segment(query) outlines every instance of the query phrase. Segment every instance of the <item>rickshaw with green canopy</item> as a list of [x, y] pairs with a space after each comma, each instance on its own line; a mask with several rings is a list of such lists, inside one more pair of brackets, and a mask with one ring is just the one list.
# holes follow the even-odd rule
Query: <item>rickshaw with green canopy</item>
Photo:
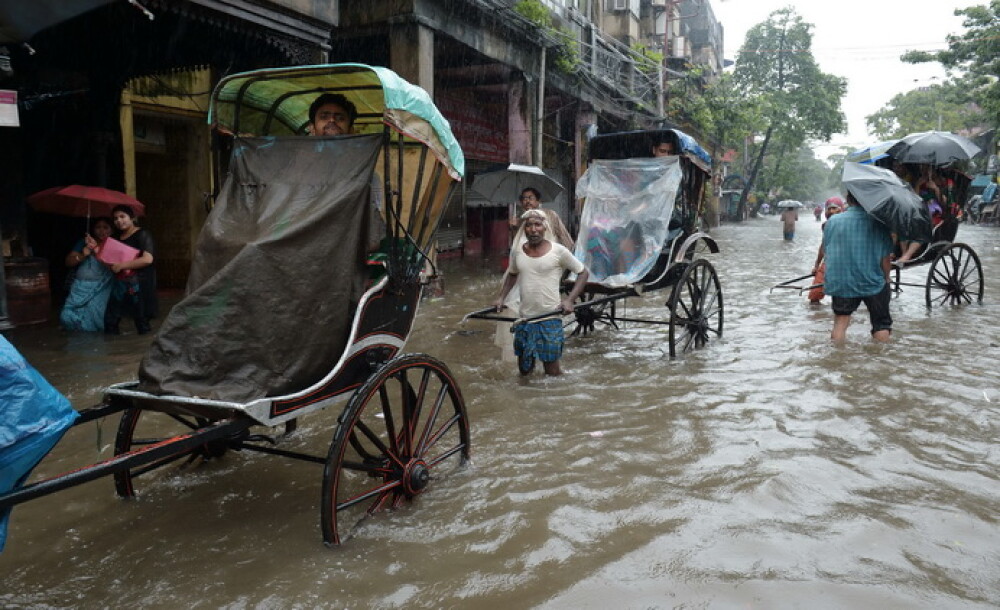
[[[138, 484], [155, 485], [193, 461], [231, 458], [235, 451], [255, 451], [323, 465], [320, 507], [322, 536], [326, 544], [339, 544], [365, 516], [399, 506], [463, 466], [469, 458], [470, 438], [465, 402], [454, 376], [444, 363], [426, 354], [402, 354], [425, 286], [433, 275], [434, 236], [452, 192], [464, 172], [464, 158], [447, 122], [424, 91], [385, 68], [356, 64], [334, 64], [258, 70], [227, 76], [213, 90], [208, 121], [229, 152], [221, 187], [198, 241], [185, 294], [164, 320], [138, 370], [138, 380], [110, 386], [101, 404], [81, 412], [78, 424], [122, 411], [113, 458], [0, 496], [0, 509], [110, 473], [120, 497], [135, 497]], [[336, 405], [343, 405], [325, 455], [281, 446], [301, 416]], [[334, 136], [309, 135], [310, 105], [323, 93], [343, 94], [356, 109], [353, 133]]]

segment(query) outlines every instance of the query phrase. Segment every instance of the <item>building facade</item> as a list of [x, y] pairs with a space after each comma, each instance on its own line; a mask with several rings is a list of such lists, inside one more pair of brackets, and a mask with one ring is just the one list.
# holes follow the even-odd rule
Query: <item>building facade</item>
[[13, 73], [0, 73], [0, 88], [17, 92], [20, 127], [0, 129], [6, 180], [0, 195], [0, 226], [9, 255], [42, 257], [49, 260], [54, 297], [62, 285], [61, 259], [83, 231], [81, 221], [34, 213], [23, 203], [30, 193], [65, 184], [91, 184], [125, 191], [146, 203], [147, 215], [140, 222], [157, 237], [160, 288], [183, 288], [196, 239], [218, 186], [212, 163], [212, 139], [206, 127], [208, 93], [222, 75], [261, 67], [347, 61], [386, 66], [427, 90], [450, 123], [468, 159], [468, 176], [445, 217], [439, 248], [469, 255], [506, 252], [511, 202], [489, 201], [475, 191], [475, 175], [519, 163], [539, 166], [566, 187], [559, 200], [550, 203], [571, 227], [576, 215], [573, 185], [584, 168], [587, 138], [594, 134], [664, 125], [664, 82], [694, 62], [721, 68], [721, 31], [706, 0], [206, 0], [144, 0], [137, 4], [121, 0], [107, 0], [103, 6], [30, 35], [30, 49], [16, 40], [4, 40]]

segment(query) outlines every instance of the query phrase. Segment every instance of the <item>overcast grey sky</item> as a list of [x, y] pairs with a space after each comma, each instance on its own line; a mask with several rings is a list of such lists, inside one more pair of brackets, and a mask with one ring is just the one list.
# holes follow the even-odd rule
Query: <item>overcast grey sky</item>
[[813, 53], [822, 70], [848, 79], [848, 91], [841, 104], [848, 122], [848, 133], [835, 135], [829, 146], [815, 146], [819, 158], [838, 151], [840, 146], [861, 147], [875, 139], [867, 134], [865, 117], [879, 110], [896, 94], [943, 79], [945, 74], [938, 64], [905, 64], [898, 59], [903, 52], [912, 49], [932, 51], [947, 48], [946, 34], [963, 32], [962, 18], [954, 15], [954, 9], [988, 3], [987, 0], [934, 0], [928, 3], [909, 0], [841, 0], [834, 2], [823, 0], [711, 0], [715, 16], [725, 29], [725, 58], [734, 59], [750, 27], [767, 19], [772, 11], [791, 5], [805, 21], [813, 24]]

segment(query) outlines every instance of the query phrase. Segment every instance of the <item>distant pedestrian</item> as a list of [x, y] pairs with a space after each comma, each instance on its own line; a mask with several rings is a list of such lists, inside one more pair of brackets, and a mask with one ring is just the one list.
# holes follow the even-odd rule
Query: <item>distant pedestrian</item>
[[892, 321], [890, 313], [890, 289], [888, 278], [893, 243], [888, 229], [864, 211], [852, 194], [847, 194], [847, 210], [833, 216], [826, 222], [823, 234], [823, 247], [826, 261], [825, 292], [831, 296], [834, 321], [831, 337], [834, 342], [843, 342], [854, 311], [864, 302], [870, 316], [872, 337], [878, 342], [889, 342], [891, 333]]
[[795, 224], [798, 219], [797, 209], [793, 208], [784, 208], [781, 213], [780, 218], [783, 224], [783, 234], [784, 240], [789, 241], [794, 240]]
[[[575, 248], [575, 241], [559, 216], [554, 210], [542, 207], [541, 194], [539, 190], [533, 187], [526, 187], [522, 192], [519, 199], [522, 209], [522, 213], [531, 210], [539, 210], [545, 214], [549, 228], [548, 238], [561, 244], [571, 251]], [[526, 240], [521, 219], [519, 214], [512, 214], [510, 220], [510, 226], [513, 233], [511, 248], [516, 248], [523, 244]]]

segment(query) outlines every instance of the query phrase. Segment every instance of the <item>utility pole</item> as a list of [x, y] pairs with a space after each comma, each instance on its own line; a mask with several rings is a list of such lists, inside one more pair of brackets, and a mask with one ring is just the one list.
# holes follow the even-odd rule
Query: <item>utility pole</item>
[[546, 47], [543, 43], [541, 47], [539, 73], [539, 80], [537, 88], [537, 101], [536, 118], [535, 141], [533, 156], [535, 165], [541, 168], [543, 165], [543, 135], [545, 111], [544, 105], [545, 95], [546, 71]]

